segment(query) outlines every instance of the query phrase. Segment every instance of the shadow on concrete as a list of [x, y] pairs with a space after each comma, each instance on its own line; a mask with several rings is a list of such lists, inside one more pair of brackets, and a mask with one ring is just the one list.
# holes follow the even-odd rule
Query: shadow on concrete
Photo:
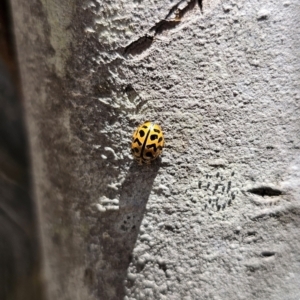
[[[146, 209], [147, 202], [151, 192], [153, 183], [160, 167], [160, 159], [149, 166], [140, 166], [134, 162], [131, 166], [121, 189], [119, 205], [119, 210], [115, 211], [107, 211], [102, 214], [97, 227], [92, 229], [92, 236], [98, 236], [99, 240], [94, 242], [101, 246], [100, 252], [102, 256], [100, 259], [95, 257], [95, 261], [99, 264], [96, 268], [92, 266], [86, 270], [85, 277], [85, 283], [90, 283], [90, 287], [95, 286], [94, 280], [97, 280], [99, 299], [113, 300], [118, 299], [123, 299], [125, 295], [124, 281], [126, 278], [127, 270], [132, 259], [132, 253], [139, 233], [139, 229]], [[93, 274], [92, 269], [96, 269], [98, 274]]]

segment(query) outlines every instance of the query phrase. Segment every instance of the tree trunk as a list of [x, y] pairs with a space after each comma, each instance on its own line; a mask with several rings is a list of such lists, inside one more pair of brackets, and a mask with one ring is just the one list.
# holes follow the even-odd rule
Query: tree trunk
[[[105, 1], [11, 0], [15, 32], [30, 139], [36, 201], [38, 209], [41, 241], [43, 248], [43, 267], [49, 299], [296, 299], [300, 299], [300, 245], [299, 230], [300, 220], [299, 87], [300, 7], [297, 0], [285, 1], [232, 0], [220, 1]], [[131, 159], [129, 146], [132, 133], [137, 125], [147, 119], [162, 125], [166, 141], [162, 157], [149, 166], [140, 166]]]

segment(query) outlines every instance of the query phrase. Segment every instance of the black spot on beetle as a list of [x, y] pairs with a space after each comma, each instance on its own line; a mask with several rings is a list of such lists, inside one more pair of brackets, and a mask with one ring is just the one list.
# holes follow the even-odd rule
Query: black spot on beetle
[[160, 130], [156, 129], [152, 129], [155, 131], [153, 132], [160, 133]]
[[133, 149], [137, 154], [139, 151], [139, 149], [137, 148], [133, 148]]
[[157, 151], [156, 144], [149, 144], [151, 145], [147, 145], [147, 149], [149, 149], [153, 148], [155, 152]]
[[159, 136], [155, 134], [151, 134], [153, 135], [150, 135], [150, 138], [152, 141], [157, 139], [158, 137]]
[[163, 138], [161, 136], [158, 141], [159, 144], [161, 142]]
[[145, 134], [144, 130], [140, 130], [139, 133], [142, 138]]
[[145, 155], [145, 156], [153, 158], [153, 154], [151, 152], [147, 152]]
[[133, 143], [137, 143], [140, 147], [142, 144], [139, 140], [140, 139], [136, 138], [133, 142]]

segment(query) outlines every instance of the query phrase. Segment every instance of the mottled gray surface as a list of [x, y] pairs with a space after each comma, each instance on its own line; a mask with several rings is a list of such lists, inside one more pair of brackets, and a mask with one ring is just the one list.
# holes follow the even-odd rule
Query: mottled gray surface
[[[300, 6], [298, 0], [284, 1], [127, 1], [33, 1], [29, 5], [20, 0], [11, 0], [14, 14], [15, 26], [31, 140], [37, 199], [40, 214], [41, 234], [44, 246], [45, 274], [50, 299], [278, 299], [296, 300], [300, 298], [300, 240], [299, 236], [300, 214], [300, 142], [299, 125]], [[140, 167], [129, 157], [129, 141], [135, 126], [147, 119], [158, 122], [165, 132], [166, 144], [162, 159], [151, 166]]]

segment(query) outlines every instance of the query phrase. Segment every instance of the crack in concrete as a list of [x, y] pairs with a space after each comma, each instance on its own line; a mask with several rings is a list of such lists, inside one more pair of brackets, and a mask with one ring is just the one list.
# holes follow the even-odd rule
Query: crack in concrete
[[283, 194], [284, 193], [280, 190], [269, 186], [260, 186], [258, 187], [253, 188], [246, 190], [249, 192], [253, 194], [255, 194], [263, 197], [266, 196], [272, 197], [277, 196], [279, 196]]
[[[156, 36], [163, 33], [165, 31], [170, 30], [174, 28], [179, 25], [183, 16], [189, 11], [193, 10], [197, 3], [199, 7], [202, 14], [203, 13], [202, 0], [193, 0], [189, 1], [181, 1], [172, 7], [169, 12], [164, 19], [160, 21], [152, 27], [150, 28], [149, 32], [143, 36], [132, 42], [124, 48], [123, 53], [124, 56], [132, 55], [136, 55], [140, 54], [150, 48]], [[181, 8], [182, 3], [186, 5]], [[175, 18], [170, 19], [174, 14]]]

